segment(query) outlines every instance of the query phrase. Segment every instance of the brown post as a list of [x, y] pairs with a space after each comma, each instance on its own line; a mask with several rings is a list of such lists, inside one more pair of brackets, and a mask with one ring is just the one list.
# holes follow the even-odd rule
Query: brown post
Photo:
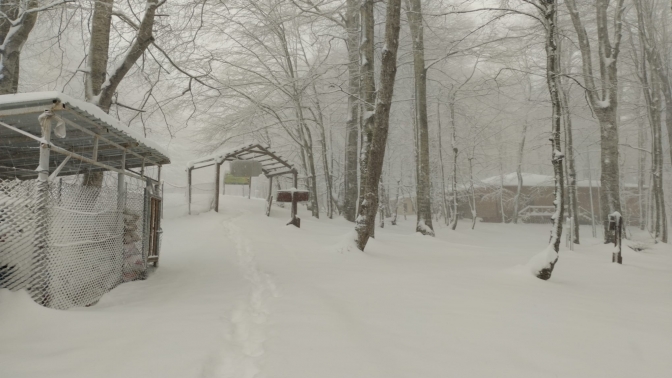
[[188, 168], [188, 213], [190, 216], [191, 212], [191, 206], [192, 186], [192, 168]]
[[251, 185], [252, 177], [249, 177], [248, 188], [248, 199], [252, 198], [251, 197]]
[[[294, 192], [292, 192], [291, 218], [290, 223], [288, 224], [292, 224], [294, 225], [298, 228], [300, 228], [300, 220], [297, 216], [298, 205], [297, 198]], [[295, 190], [298, 189], [298, 173], [295, 169], [293, 172], [293, 186]]]
[[271, 208], [273, 200], [272, 189], [273, 179], [272, 175], [269, 179], [268, 195], [267, 204], [266, 215], [269, 216], [270, 216]]
[[218, 212], [219, 210], [219, 198], [220, 178], [220, 170], [221, 164], [216, 164], [215, 166], [216, 168], [216, 172], [215, 177], [216, 175], [215, 195], [215, 211]]

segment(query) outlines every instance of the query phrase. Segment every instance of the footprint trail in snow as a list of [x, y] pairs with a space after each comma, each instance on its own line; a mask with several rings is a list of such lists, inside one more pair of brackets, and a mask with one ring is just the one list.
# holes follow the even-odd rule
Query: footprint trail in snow
[[223, 224], [229, 237], [236, 249], [238, 266], [243, 276], [250, 284], [250, 294], [236, 305], [231, 315], [230, 320], [232, 325], [230, 333], [226, 336], [231, 346], [220, 351], [221, 355], [214, 358], [222, 362], [208, 364], [204, 377], [259, 378], [264, 377], [258, 364], [258, 360], [264, 353], [264, 343], [266, 339], [265, 329], [268, 315], [270, 299], [278, 296], [276, 287], [268, 274], [259, 269], [254, 253], [249, 241], [241, 229], [230, 221], [225, 221]]

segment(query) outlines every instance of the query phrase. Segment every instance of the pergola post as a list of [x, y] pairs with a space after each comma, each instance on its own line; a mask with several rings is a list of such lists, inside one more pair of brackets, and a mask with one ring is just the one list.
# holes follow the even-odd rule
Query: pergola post
[[[296, 216], [298, 209], [298, 202], [294, 199], [294, 195], [293, 193], [292, 198], [293, 198], [291, 206], [291, 215], [292, 223], [296, 225]], [[298, 173], [295, 169], [293, 172], [293, 177], [294, 189], [297, 190], [298, 188]], [[300, 228], [300, 224], [296, 226]]]
[[216, 169], [215, 178], [216, 176], [215, 192], [215, 211], [219, 213], [219, 198], [220, 178], [220, 171], [221, 165], [222, 164], [219, 163], [215, 164]]
[[266, 215], [269, 216], [270, 216], [271, 208], [273, 200], [272, 188], [273, 180], [273, 176], [269, 177], [269, 182], [268, 193], [267, 206]]
[[192, 168], [188, 168], [187, 170], [188, 174], [188, 214], [191, 215], [191, 211], [192, 183]]

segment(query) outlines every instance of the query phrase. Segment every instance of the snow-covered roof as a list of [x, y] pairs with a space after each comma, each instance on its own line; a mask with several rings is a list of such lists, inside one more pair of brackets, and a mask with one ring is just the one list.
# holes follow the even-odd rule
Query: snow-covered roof
[[76, 99], [63, 93], [54, 91], [47, 91], [45, 92], [35, 92], [0, 95], [0, 109], [16, 104], [26, 104], [21, 107], [28, 107], [33, 105], [30, 103], [39, 103], [52, 104], [54, 100], [59, 100], [66, 105], [66, 108], [75, 110], [81, 113], [85, 113], [89, 116], [95, 118], [106, 126], [126, 135], [169, 158], [169, 152], [157, 143], [145, 137], [141, 134], [131, 129], [112, 116], [106, 113], [100, 108], [94, 104], [81, 100]]
[[[36, 177], [35, 169], [39, 158], [39, 150], [36, 143], [43, 142], [41, 126], [38, 117], [51, 108], [53, 113], [65, 123], [65, 138], [56, 137], [56, 130], [51, 138], [52, 149], [62, 152], [50, 154], [50, 167], [55, 167], [64, 162], [66, 154], [74, 154], [84, 159], [75, 158], [64, 163], [60, 172], [65, 175], [82, 173], [91, 170], [139, 168], [145, 166], [170, 164], [170, 159], [166, 149], [135, 131], [130, 129], [95, 105], [58, 92], [35, 92], [18, 94], [0, 95], [0, 121], [7, 126], [0, 127], [0, 176], [4, 177], [26, 179]], [[54, 104], [60, 101], [64, 107], [54, 108]]]
[[236, 160], [253, 160], [261, 162], [262, 172], [268, 177], [291, 173], [296, 173], [294, 166], [274, 151], [259, 144], [246, 144], [223, 150], [210, 156], [190, 161], [186, 164], [189, 171], [210, 166], [214, 164], [221, 164], [225, 161]]
[[[529, 173], [523, 173], [522, 174], [524, 186], [554, 186], [554, 179], [552, 176]], [[518, 181], [517, 172], [512, 173], [508, 173], [503, 176], [503, 186], [518, 186]], [[502, 178], [498, 175], [484, 179], [480, 181], [488, 185], [494, 185], [499, 186], [501, 182]]]
[[[523, 179], [523, 186], [530, 187], [552, 187], [555, 185], [554, 176], [521, 172]], [[503, 175], [503, 186], [518, 186], [518, 179], [516, 171]], [[498, 175], [481, 180], [481, 182], [487, 185], [498, 186], [500, 185], [502, 178]], [[587, 187], [591, 186], [591, 182], [588, 180], [577, 180], [576, 187]], [[627, 188], [636, 188], [639, 186], [635, 183], [623, 183], [622, 185]], [[600, 181], [593, 179], [592, 182], [592, 187], [600, 187]]]

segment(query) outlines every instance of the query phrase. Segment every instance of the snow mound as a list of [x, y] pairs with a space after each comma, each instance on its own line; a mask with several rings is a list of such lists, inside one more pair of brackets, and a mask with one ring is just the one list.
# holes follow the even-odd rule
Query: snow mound
[[526, 266], [533, 275], [537, 276], [540, 271], [546, 268], [548, 268], [557, 261], [558, 257], [558, 253], [554, 249], [552, 244], [549, 244], [546, 248], [532, 257], [528, 262]]

